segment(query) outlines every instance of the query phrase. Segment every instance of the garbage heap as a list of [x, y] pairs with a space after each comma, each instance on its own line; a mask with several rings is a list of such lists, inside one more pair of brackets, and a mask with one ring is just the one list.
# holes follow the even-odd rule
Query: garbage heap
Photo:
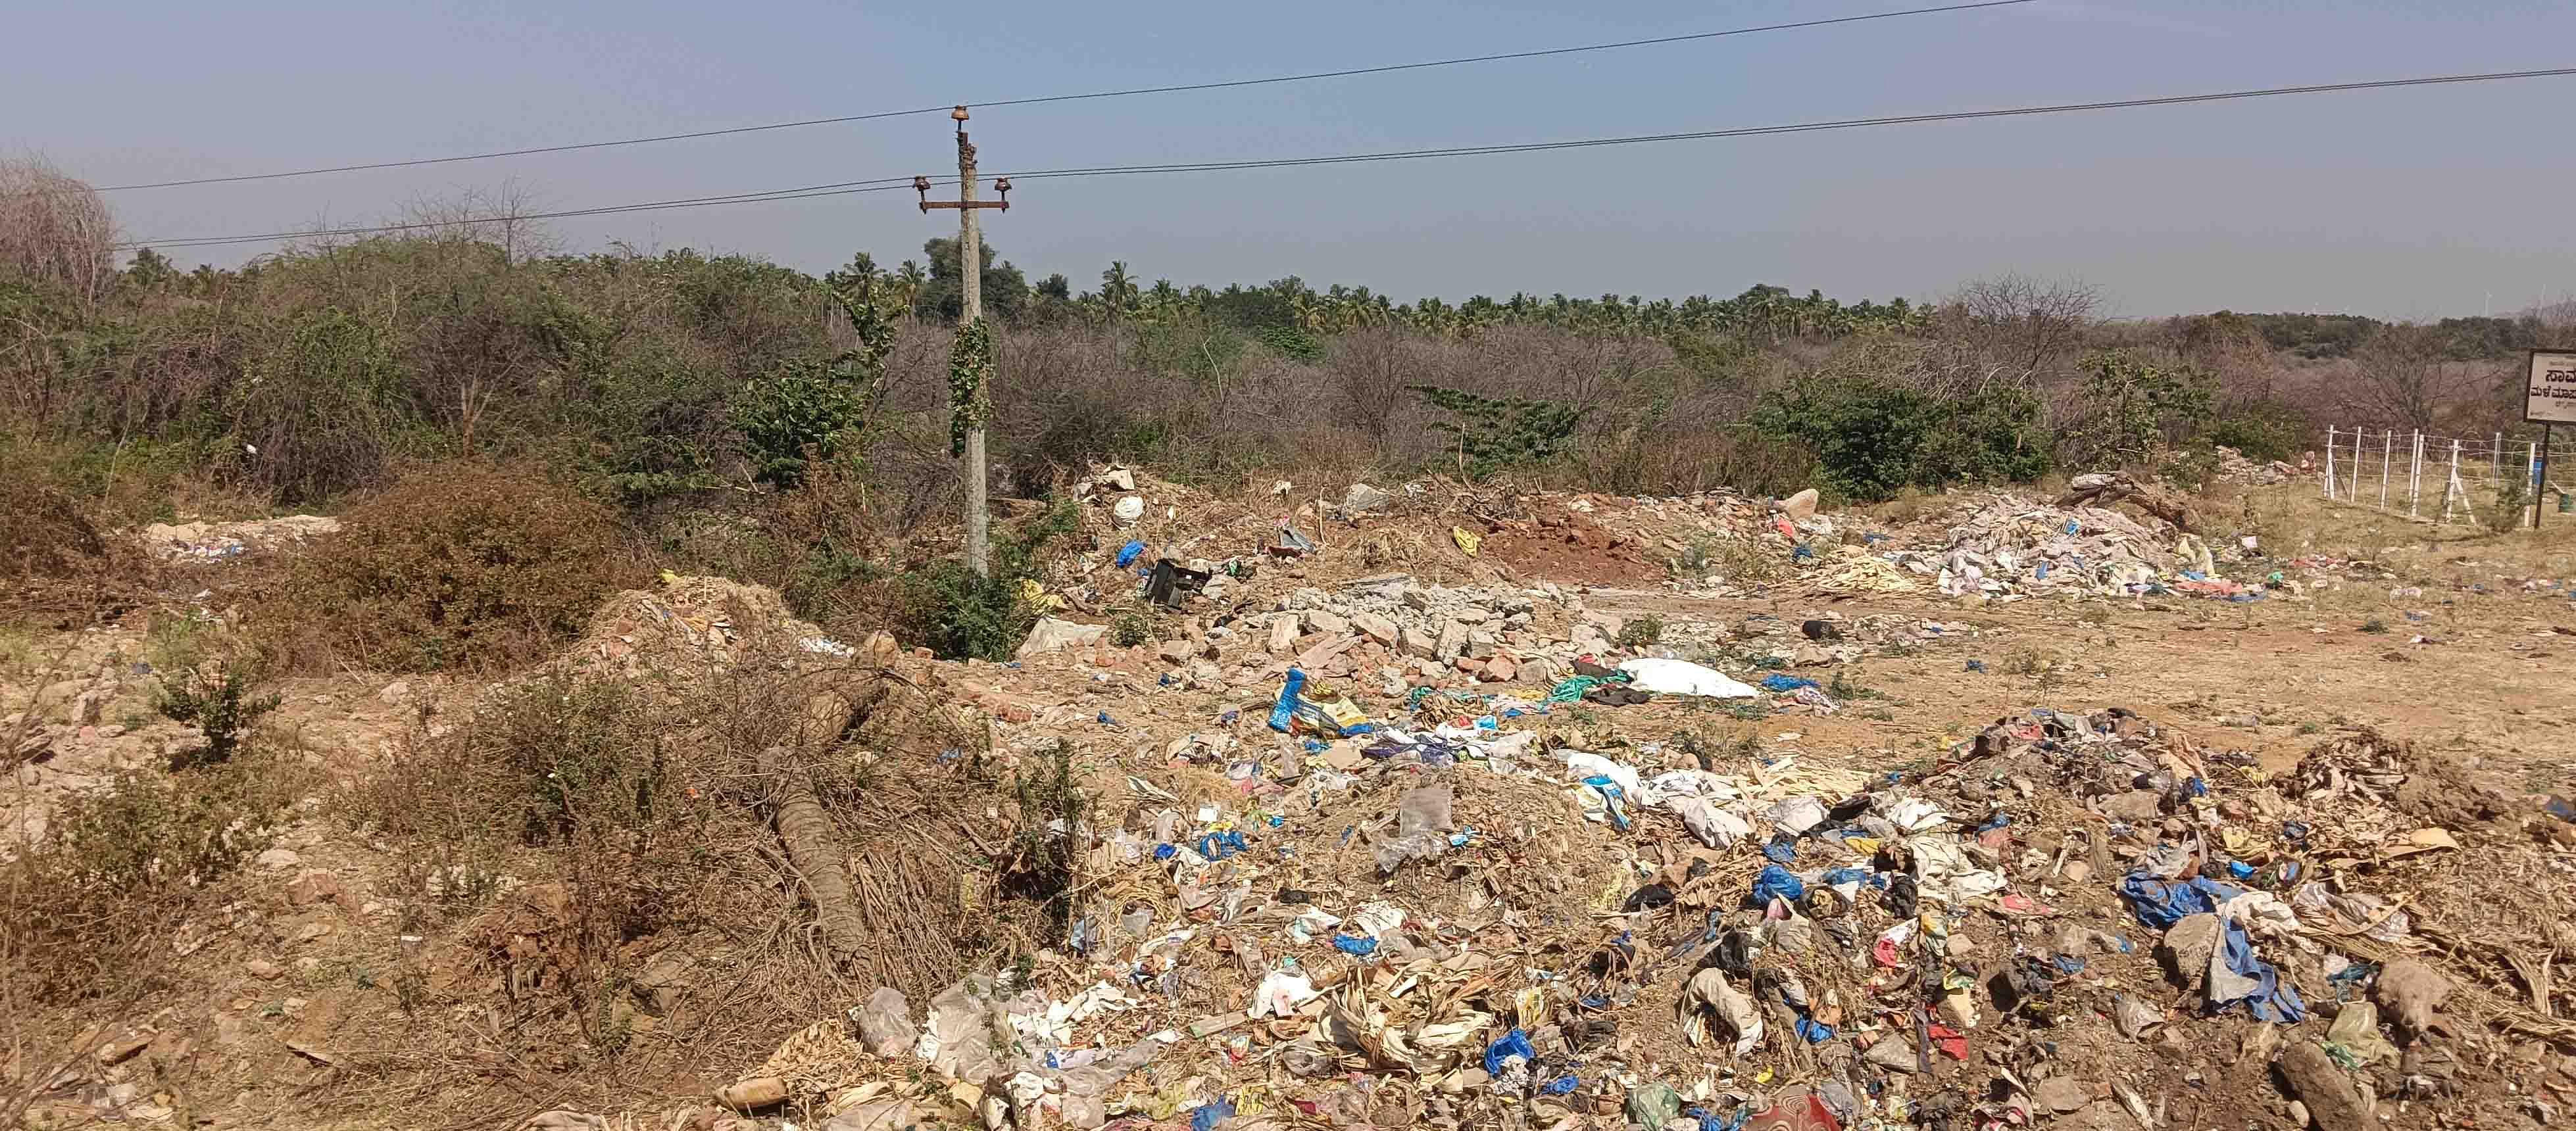
[[[2471, 1000], [2477, 1020], [2576, 1039], [2570, 1028], [2471, 989], [2396, 894], [2437, 882], [2435, 858], [2483, 843], [2466, 830], [2408, 828], [2406, 752], [2371, 735], [2323, 745], [2292, 776], [2266, 779], [2244, 755], [2203, 749], [2128, 712], [2027, 711], [1905, 767], [1751, 742], [1718, 750], [1686, 734], [1642, 743], [1542, 707], [1507, 719], [1465, 717], [1437, 698], [1344, 737], [1266, 732], [1248, 717], [1225, 742], [1176, 745], [1166, 765], [1130, 768], [1071, 836], [1083, 861], [1061, 946], [1017, 968], [961, 980], [917, 1013], [886, 989], [850, 1014], [861, 1047], [827, 1090], [747, 1077], [734, 1094], [783, 1097], [825, 1128], [910, 1127], [941, 1119], [997, 1127], [1641, 1127], [1679, 1129], [2022, 1126], [2062, 1116], [2096, 1128], [2236, 1125], [2267, 1111], [2336, 1131], [2358, 1131], [2399, 1098], [2451, 1105], [2466, 1120], [2503, 1091], [2483, 1032], [2443, 1016]], [[1621, 726], [1675, 722], [1660, 699], [1613, 715]]]
[[2091, 506], [2060, 507], [2000, 493], [1955, 517], [1940, 548], [1902, 551], [1888, 555], [1890, 563], [1919, 577], [1930, 578], [1941, 594], [2007, 598], [2032, 594], [2128, 594], [2147, 591], [2206, 560], [2197, 538], [2179, 534], [2163, 524], [2143, 522], [2117, 510]]

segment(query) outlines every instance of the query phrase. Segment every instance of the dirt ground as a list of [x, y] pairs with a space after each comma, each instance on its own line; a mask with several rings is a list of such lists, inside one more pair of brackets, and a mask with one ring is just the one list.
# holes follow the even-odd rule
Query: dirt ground
[[[1503, 722], [1564, 744], [1687, 769], [1676, 735], [1742, 743], [1733, 768], [1758, 778], [1781, 757], [1852, 782], [1961, 760], [1965, 747], [1995, 723], [2126, 709], [2171, 733], [2192, 760], [2244, 752], [2254, 770], [2219, 790], [2222, 805], [2278, 826], [2271, 793], [2324, 741], [2372, 730], [2506, 798], [2518, 817], [2451, 822], [2471, 852], [2420, 855], [2355, 871], [2411, 907], [2482, 1003], [2529, 994], [2541, 1018], [2565, 1016], [2547, 964], [2576, 958], [2564, 925], [2526, 924], [2482, 952], [2511, 917], [2567, 907], [2571, 852], [2512, 830], [2550, 794], [2576, 794], [2576, 744], [2564, 708], [2576, 691], [2576, 530], [2477, 536], [2328, 507], [2293, 484], [2206, 500], [2275, 557], [2231, 563], [2230, 574], [2285, 583], [2248, 603], [2169, 595], [1989, 599], [1819, 590], [1796, 565], [1718, 595], [1672, 579], [1676, 547], [1768, 521], [1739, 504], [1675, 503], [1648, 515], [1619, 500], [1424, 500], [1350, 525], [1292, 517], [1322, 536], [1320, 555], [1265, 565], [1255, 579], [1170, 627], [1182, 651], [1098, 646], [1000, 664], [921, 664], [949, 701], [991, 710], [993, 751], [1006, 762], [1070, 740], [1107, 823], [1150, 840], [1155, 814], [1214, 805], [1264, 851], [1213, 867], [1206, 889], [1307, 890], [1346, 918], [1373, 901], [1403, 908], [1411, 973], [1440, 996], [1392, 1003], [1396, 1022], [1481, 1017], [1471, 1053], [1495, 1036], [1524, 966], [1599, 989], [1620, 1038], [1587, 1042], [1570, 1011], [1548, 1026], [1581, 1089], [1558, 1104], [1571, 1125], [1620, 1126], [1617, 1095], [1656, 1079], [1702, 1082], [1693, 1109], [1820, 1078], [1814, 1052], [1773, 1046], [1742, 1061], [1680, 1040], [1678, 985], [1612, 969], [1576, 974], [1622, 938], [1687, 939], [1692, 908], [1622, 915], [1617, 905], [1644, 881], [1720, 874], [1736, 897], [1763, 857], [1704, 848], [1659, 810], [1622, 838], [1582, 820], [1559, 781], [1364, 765], [1349, 742], [1308, 753], [1355, 772], [1350, 792], [1227, 780], [1228, 757], [1181, 753], [1195, 735], [1268, 759], [1288, 748], [1260, 725], [1288, 657], [1261, 651], [1249, 626], [1290, 592], [1398, 570], [1434, 582], [1559, 592], [1503, 650], [1559, 642], [1584, 613], [1662, 620], [1667, 644], [1636, 648], [1689, 660], [1815, 620], [1851, 627], [1856, 659], [1786, 668], [1845, 690], [1830, 715], [1783, 700], [1758, 718], [1673, 699], [1630, 708], [1571, 703]], [[28, 1030], [97, 1047], [138, 1037], [148, 1044], [51, 1083], [30, 1076], [44, 1049], [14, 1049], [2, 1079], [34, 1093], [35, 1127], [92, 1120], [225, 1126], [517, 1126], [559, 1097], [620, 1106], [617, 1126], [781, 1126], [777, 1113], [739, 1119], [705, 1102], [789, 1032], [729, 1022], [721, 1008], [627, 1016], [630, 1066], [596, 1087], [554, 1087], [590, 1061], [568, 1053], [503, 1084], [519, 1103], [426, 1117], [370, 1105], [423, 1103], [439, 1092], [389, 1086], [401, 1056], [355, 1057], [333, 1034], [400, 1031], [390, 975], [463, 940], [463, 927], [421, 927], [399, 850], [352, 837], [332, 798], [429, 727], [469, 717], [478, 685], [353, 672], [289, 685], [272, 724], [320, 775], [306, 810], [208, 938], [190, 986], [112, 1024], [63, 1019]], [[1917, 1121], [2135, 1127], [2118, 1090], [2134, 1089], [2174, 1127], [2290, 1126], [2289, 1098], [2259, 1060], [2236, 1055], [2260, 1023], [2190, 1019], [2190, 993], [2161, 986], [2143, 948], [2094, 961], [2083, 1009], [2146, 992], [2174, 1017], [2163, 1041], [2124, 1042], [2097, 1013], [2043, 1039], [1996, 1016], [1969, 1034], [1968, 1058], [1912, 1085]], [[4, 801], [18, 836], [39, 838], [48, 806], [125, 768], [147, 768], [194, 733], [149, 712], [150, 663], [217, 594], [78, 633], [20, 630], [0, 639], [0, 704], [35, 702], [58, 740], [42, 758], [18, 764]], [[1435, 1087], [1478, 1059], [1428, 1055], [1393, 1073], [1378, 1048], [1317, 1082], [1276, 1067], [1304, 1025], [1281, 1019], [1165, 1054], [1123, 1126], [1184, 1127], [1201, 1100], [1224, 1093], [1279, 1125], [1401, 1123], [1548, 1125], [1541, 1108], [1484, 1108]], [[1253, 939], [1144, 859], [1112, 861], [1087, 897], [1112, 917], [1141, 908], [1205, 932], [1157, 968], [1153, 950], [1042, 954], [1033, 977], [1060, 1001], [1092, 982], [1178, 970], [1152, 1003], [1085, 1028], [1080, 1039], [1106, 1049], [1243, 1005], [1257, 968], [1209, 971]], [[2445, 1096], [2373, 1101], [2391, 1125], [2529, 1126], [2576, 1089], [2576, 1045], [2533, 1039], [2533, 1031], [2458, 1025], [2442, 1045]], [[2081, 806], [2045, 795], [2021, 800], [2014, 890], [2056, 902], [2043, 925], [1994, 909], [1955, 926], [1985, 956], [2047, 953], [2062, 923], [2139, 933], [2107, 885], [2042, 887], [2026, 856], [2075, 842]], [[1443, 865], [1377, 874], [1360, 831], [1421, 784], [1454, 784], [1467, 843]], [[1344, 682], [1380, 722], [1466, 722], [1485, 707], [1439, 694], [1544, 697], [1548, 688], [1405, 671], [1400, 684], [1434, 691], [1415, 714], [1365, 666]], [[1252, 552], [1280, 507], [1190, 497], [1166, 528], [1199, 527], [1193, 553]], [[1869, 1020], [1890, 986], [1809, 957], [1803, 972], [1867, 1040], [1895, 1030]], [[1391, 990], [1394, 966], [1349, 962], [1313, 942], [1287, 950], [1352, 1002]], [[502, 1018], [519, 991], [448, 973], [432, 989], [468, 1027]], [[2080, 1080], [2081, 1096], [2011, 1118], [1982, 1077]], [[1845, 517], [1857, 529], [1922, 530], [1934, 521], [1920, 504]], [[1112, 573], [1078, 572], [1062, 587], [1084, 608], [1115, 608]], [[2540, 989], [2518, 986], [2502, 955], [2515, 945], [2540, 947]], [[2291, 974], [2314, 1002], [2325, 983], [2305, 954]], [[922, 1069], [868, 1061], [877, 1081], [921, 1080]], [[1897, 922], [1873, 907], [1849, 920], [1871, 933]], [[636, 965], [685, 948], [645, 938]], [[1126, 534], [1101, 527], [1093, 553], [1106, 557]], [[1940, 1108], [1936, 1088], [1968, 1086], [1955, 1111]], [[1412, 1078], [1400, 1103], [1369, 1082]], [[1261, 922], [1258, 945], [1277, 949], [1281, 922]], [[1452, 525], [1482, 537], [1472, 556], [1449, 535]], [[1232, 615], [1239, 631], [1211, 642], [1208, 629]], [[1895, 1122], [1882, 1096], [1864, 1121]], [[1205, 655], [1217, 679], [1186, 674]]]

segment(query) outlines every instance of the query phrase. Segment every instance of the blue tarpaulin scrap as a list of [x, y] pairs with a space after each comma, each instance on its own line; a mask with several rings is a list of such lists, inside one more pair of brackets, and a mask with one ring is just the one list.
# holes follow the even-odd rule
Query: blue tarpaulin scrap
[[1774, 673], [1764, 677], [1760, 684], [1765, 690], [1776, 693], [1787, 693], [1803, 688], [1816, 688], [1820, 686], [1815, 680], [1778, 673]]
[[1369, 956], [1377, 949], [1378, 943], [1376, 939], [1363, 936], [1344, 934], [1337, 934], [1333, 940], [1333, 945], [1340, 951], [1357, 956]]
[[1835, 1032], [1834, 1027], [1817, 1022], [1808, 1016], [1799, 1016], [1796, 1021], [1796, 1030], [1809, 1044], [1820, 1044], [1833, 1039]]
[[1766, 904], [1774, 897], [1784, 898], [1794, 902], [1803, 898], [1805, 886], [1797, 876], [1778, 864], [1767, 864], [1758, 875], [1751, 894], [1756, 903]]
[[2146, 873], [2133, 873], [2122, 880], [2121, 893], [2132, 902], [2138, 919], [2146, 925], [2163, 931], [2190, 914], [2215, 913], [2221, 903], [2243, 893], [2244, 889], [2202, 877], [2186, 880], [2168, 881]]
[[1535, 1052], [1526, 1035], [1522, 1030], [1516, 1028], [1509, 1031], [1506, 1036], [1491, 1043], [1485, 1052], [1484, 1065], [1489, 1075], [1499, 1076], [1503, 1070], [1504, 1058], [1518, 1056], [1525, 1062], [1535, 1059]]
[[1236, 1106], [1229, 1101], [1217, 1100], [1200, 1106], [1193, 1111], [1191, 1122], [1192, 1131], [1212, 1131], [1224, 1121], [1236, 1115]]
[[1763, 853], [1767, 859], [1780, 863], [1792, 862], [1796, 856], [1796, 846], [1797, 836], [1783, 832], [1774, 836], [1763, 848]]
[[2231, 920], [2225, 923], [2222, 950], [2224, 960], [2232, 971], [2257, 982], [2257, 988], [2242, 998], [2210, 1002], [2211, 1012], [2217, 1012], [2239, 1000], [2244, 1001], [2255, 1018], [2279, 1024], [2299, 1024], [2308, 1012], [2294, 987], [2282, 981], [2276, 968], [2255, 955], [2251, 939], [2241, 924]]
[[1846, 883], [1857, 883], [1883, 891], [1887, 882], [1883, 876], [1868, 869], [1855, 867], [1829, 869], [1821, 878], [1821, 882], [1828, 886], [1836, 886]]

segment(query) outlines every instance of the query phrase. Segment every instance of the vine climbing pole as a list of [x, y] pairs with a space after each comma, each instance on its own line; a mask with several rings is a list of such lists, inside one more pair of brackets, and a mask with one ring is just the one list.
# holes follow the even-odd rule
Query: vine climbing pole
[[1009, 179], [996, 180], [999, 201], [977, 201], [976, 151], [964, 129], [970, 114], [962, 104], [950, 114], [956, 125], [960, 198], [955, 201], [928, 201], [929, 180], [918, 175], [914, 180], [922, 211], [953, 208], [961, 212], [958, 246], [962, 287], [958, 336], [951, 355], [952, 449], [965, 458], [966, 518], [966, 559], [971, 570], [979, 576], [989, 576], [989, 514], [985, 424], [990, 403], [991, 350], [987, 328], [983, 325], [980, 298], [980, 245], [977, 212], [982, 209], [1008, 210]]

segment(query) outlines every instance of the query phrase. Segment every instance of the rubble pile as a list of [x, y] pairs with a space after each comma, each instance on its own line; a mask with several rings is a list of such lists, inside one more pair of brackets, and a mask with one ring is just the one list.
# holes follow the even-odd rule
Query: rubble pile
[[1946, 595], [1980, 594], [1992, 597], [2055, 593], [2124, 594], [2145, 591], [2178, 573], [2185, 536], [2107, 508], [2087, 506], [2058, 507], [2003, 493], [1982, 501], [1954, 516], [1944, 544], [1936, 548], [1897, 551], [1887, 556], [1891, 563], [1917, 576], [1933, 579], [1934, 588]]
[[178, 562], [225, 562], [263, 549], [292, 548], [308, 540], [337, 533], [341, 527], [338, 519], [325, 516], [295, 515], [269, 519], [219, 523], [200, 521], [178, 524], [153, 523], [144, 527], [136, 537], [148, 551], [162, 560]]
[[[2082, 714], [2036, 709], [1998, 721], [1929, 761], [1892, 772], [1786, 744], [1716, 750], [1686, 736], [1648, 742], [1547, 724], [1546, 707], [1480, 720], [1441, 698], [1347, 738], [1241, 720], [1129, 764], [1078, 839], [1084, 891], [1059, 946], [1025, 970], [966, 979], [917, 1012], [884, 991], [854, 1015], [862, 1045], [839, 1076], [868, 1081], [801, 1097], [836, 1130], [945, 1119], [1000, 1128], [1134, 1126], [1744, 1127], [2017, 1126], [2064, 1118], [2093, 1127], [2203, 1125], [2209, 1106], [2250, 1105], [2343, 1131], [2401, 1099], [2455, 1095], [2467, 1077], [2497, 1072], [2469, 1054], [2484, 1038], [2441, 1013], [2465, 989], [2402, 909], [2421, 857], [2464, 842], [2466, 830], [2426, 837], [2386, 803], [2405, 756], [2376, 741], [2328, 743], [2294, 774], [2268, 782], [2245, 755], [2206, 749], [2125, 709]], [[1180, 781], [1195, 768], [1220, 769], [1231, 787], [1213, 797]], [[2265, 1067], [2277, 1059], [2293, 1093], [2276, 1092]]]
[[2259, 461], [2247, 457], [2236, 449], [2221, 445], [2215, 447], [2217, 462], [2216, 478], [2223, 482], [2249, 486], [2269, 486], [2291, 482], [2301, 474], [2300, 466], [2281, 460]]

